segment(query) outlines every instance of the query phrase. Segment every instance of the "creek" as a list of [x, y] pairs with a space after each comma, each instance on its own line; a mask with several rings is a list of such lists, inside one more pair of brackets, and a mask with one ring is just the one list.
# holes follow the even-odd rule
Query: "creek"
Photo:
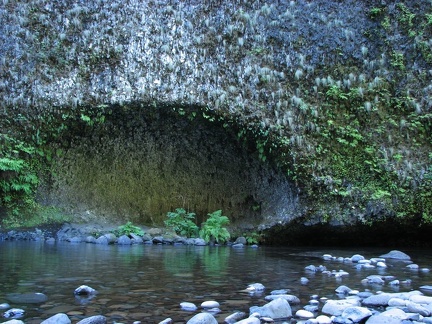
[[[50, 244], [41, 242], [5, 241], [0, 243], [0, 303], [8, 302], [6, 296], [10, 293], [28, 293], [41, 292], [48, 296], [48, 301], [41, 304], [9, 304], [25, 310], [25, 316], [21, 319], [26, 323], [37, 323], [57, 313], [67, 313], [73, 323], [85, 317], [100, 314], [105, 315], [110, 323], [114, 322], [131, 323], [138, 321], [145, 323], [157, 323], [169, 317], [176, 323], [183, 323], [200, 311], [200, 304], [207, 300], [219, 301], [221, 311], [215, 315], [219, 323], [235, 311], [249, 312], [249, 307], [267, 304], [264, 297], [277, 289], [287, 289], [301, 300], [300, 305], [292, 305], [293, 311], [307, 305], [312, 295], [337, 299], [334, 289], [343, 284], [352, 289], [391, 292], [417, 290], [421, 285], [430, 285], [432, 276], [429, 272], [408, 270], [403, 262], [388, 262], [388, 268], [355, 270], [355, 263], [324, 261], [321, 255], [328, 253], [334, 256], [350, 257], [358, 253], [368, 258], [376, 257], [390, 251], [384, 248], [355, 249], [273, 247], [269, 246], [256, 248], [247, 247], [239, 249], [224, 246], [216, 247], [153, 245], [140, 245], [128, 246], [60, 243]], [[396, 276], [399, 280], [412, 279], [411, 285], [391, 286], [387, 284], [374, 286], [362, 284], [361, 280], [372, 274]], [[432, 265], [432, 255], [429, 250], [404, 250], [421, 269]], [[341, 278], [305, 271], [305, 267], [311, 264], [317, 266], [323, 264], [330, 270], [346, 270], [350, 275]], [[99, 293], [91, 300], [76, 298], [73, 293], [76, 288], [84, 284], [96, 289]], [[262, 294], [251, 294], [245, 290], [250, 283], [262, 283], [266, 288]], [[195, 312], [182, 311], [178, 305], [182, 302], [193, 302], [199, 307]], [[305, 286], [300, 283], [301, 276], [310, 280]]]

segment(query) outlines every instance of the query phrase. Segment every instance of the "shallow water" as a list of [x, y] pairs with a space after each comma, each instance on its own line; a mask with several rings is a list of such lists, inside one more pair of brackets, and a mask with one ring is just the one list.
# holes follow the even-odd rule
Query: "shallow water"
[[[221, 305], [221, 312], [216, 315], [218, 322], [223, 323], [225, 317], [235, 311], [248, 312], [250, 306], [266, 304], [264, 297], [273, 290], [287, 288], [302, 301], [298, 307], [306, 305], [311, 295], [317, 294], [321, 297], [337, 298], [333, 290], [343, 283], [352, 289], [390, 292], [415, 290], [421, 286], [432, 284], [432, 274], [405, 269], [406, 264], [399, 262], [388, 262], [389, 267], [385, 269], [355, 270], [355, 264], [321, 260], [322, 254], [327, 253], [337, 256], [350, 257], [358, 252], [368, 258], [376, 257], [389, 251], [385, 249], [345, 249], [268, 247], [235, 249], [228, 247], [211, 247], [148, 245], [126, 246], [60, 243], [50, 244], [39, 242], [0, 242], [0, 303], [7, 302], [6, 293], [42, 292], [48, 296], [48, 301], [42, 304], [11, 304], [11, 306], [25, 309], [26, 313], [23, 319], [26, 323], [37, 323], [59, 312], [67, 313], [73, 322], [92, 315], [101, 314], [109, 317], [109, 323], [117, 322], [128, 323], [139, 320], [143, 323], [157, 323], [169, 317], [176, 323], [184, 323], [199, 311], [193, 312], [181, 311], [179, 304], [185, 301], [195, 303], [198, 307], [204, 300], [217, 300]], [[412, 279], [412, 284], [398, 287], [362, 285], [361, 280], [370, 274], [392, 275], [401, 280]], [[323, 264], [330, 270], [346, 270], [350, 276], [337, 279], [323, 274], [305, 272], [304, 267], [312, 264], [316, 266]], [[421, 267], [432, 267], [432, 250], [403, 250]], [[90, 300], [76, 299], [72, 292], [83, 283], [99, 291], [96, 297]], [[267, 287], [262, 295], [251, 295], [244, 289], [251, 283], [259, 282]], [[300, 277], [306, 277], [311, 281], [306, 285], [300, 285]]]

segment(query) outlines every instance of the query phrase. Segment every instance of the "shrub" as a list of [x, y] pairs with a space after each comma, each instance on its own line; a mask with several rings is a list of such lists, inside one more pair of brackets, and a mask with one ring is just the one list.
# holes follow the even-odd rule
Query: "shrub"
[[218, 243], [225, 242], [230, 239], [230, 235], [227, 229], [223, 226], [229, 224], [229, 220], [227, 216], [223, 216], [221, 210], [218, 210], [208, 214], [209, 218], [203, 223], [200, 232], [200, 237], [204, 239], [207, 242], [213, 240]]
[[126, 224], [122, 225], [119, 226], [117, 230], [115, 230], [115, 232], [116, 236], [120, 236], [125, 235], [130, 236], [131, 234], [135, 234], [141, 236], [145, 235], [144, 234], [144, 231], [139, 227], [132, 224], [132, 222], [128, 221]]
[[165, 225], [173, 230], [178, 234], [182, 236], [191, 237], [196, 235], [198, 231], [198, 227], [195, 223], [195, 213], [190, 212], [186, 212], [186, 210], [182, 208], [178, 208], [173, 212], [168, 212], [167, 215], [168, 220], [164, 221]]

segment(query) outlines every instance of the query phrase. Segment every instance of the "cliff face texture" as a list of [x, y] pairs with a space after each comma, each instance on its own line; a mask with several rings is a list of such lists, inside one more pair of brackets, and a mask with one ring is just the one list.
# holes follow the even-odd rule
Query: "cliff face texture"
[[160, 223], [168, 210], [184, 207], [203, 215], [221, 208], [237, 225], [258, 229], [283, 228], [293, 223], [311, 226], [317, 224], [344, 225], [369, 224], [386, 221], [422, 226], [432, 221], [431, 171], [432, 49], [432, 10], [430, 1], [207, 1], [5, 1], [0, 6], [1, 128], [4, 155], [13, 158], [19, 142], [35, 148], [26, 158], [42, 151], [50, 170], [41, 174], [38, 189], [38, 200], [77, 213], [88, 212], [144, 222]]

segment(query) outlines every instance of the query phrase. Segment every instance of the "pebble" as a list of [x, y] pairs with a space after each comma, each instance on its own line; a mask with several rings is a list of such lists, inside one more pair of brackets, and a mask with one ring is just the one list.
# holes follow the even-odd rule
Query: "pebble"
[[216, 301], [205, 301], [201, 303], [201, 307], [206, 309], [210, 309], [219, 308], [220, 306], [220, 304]]
[[197, 310], [198, 307], [193, 303], [189, 302], [184, 302], [180, 303], [180, 306], [182, 310], [189, 311], [193, 311]]
[[295, 313], [295, 316], [301, 319], [308, 319], [313, 318], [315, 317], [313, 313], [309, 311], [301, 309]]

